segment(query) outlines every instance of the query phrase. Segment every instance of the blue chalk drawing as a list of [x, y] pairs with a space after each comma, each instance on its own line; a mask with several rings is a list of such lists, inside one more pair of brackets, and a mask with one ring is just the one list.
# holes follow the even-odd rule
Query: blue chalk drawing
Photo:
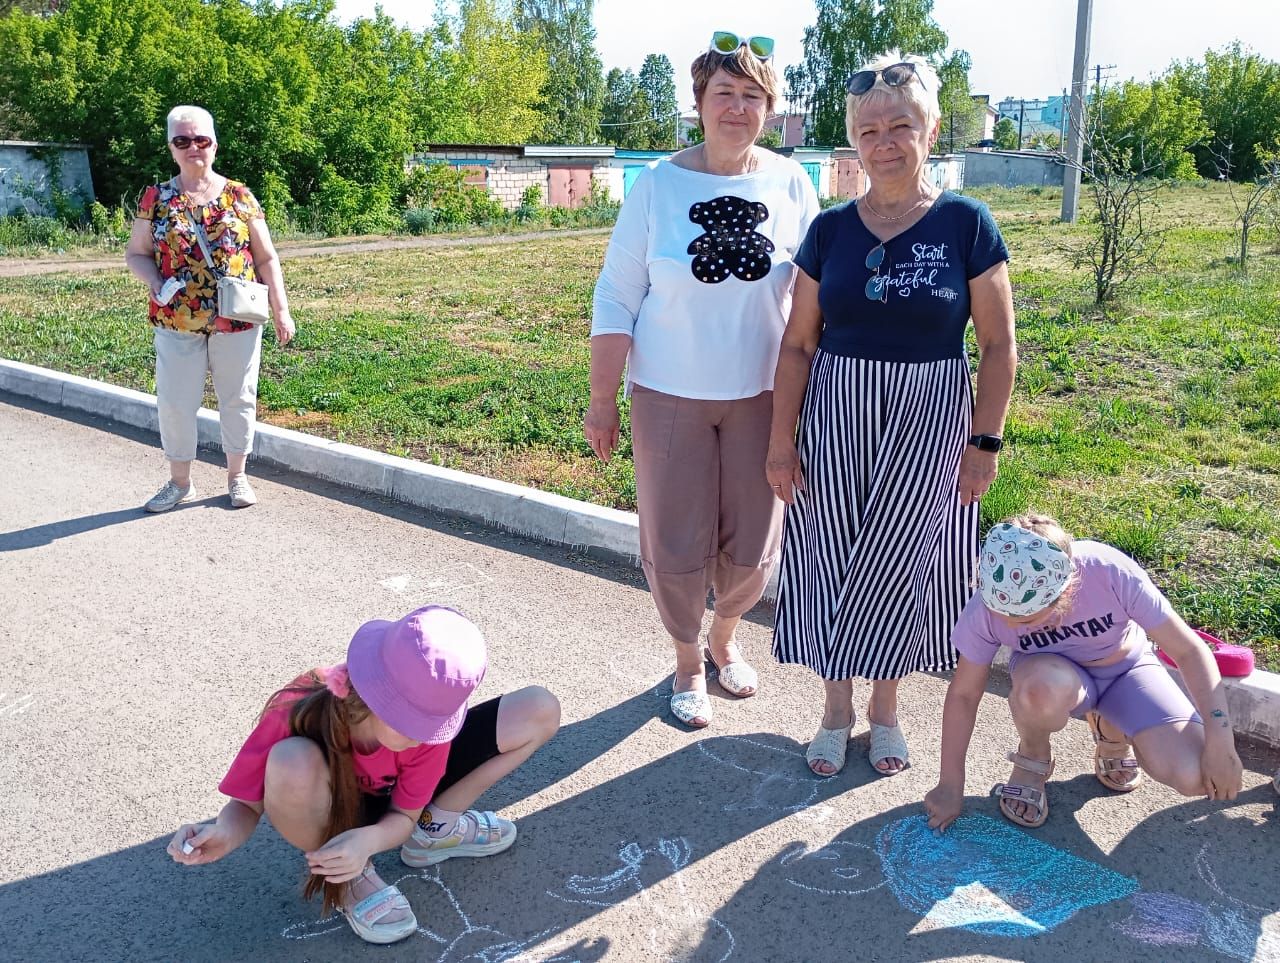
[[988, 935], [1024, 937], [1051, 931], [1081, 910], [1125, 898], [1140, 889], [1136, 880], [1043, 843], [1009, 824], [978, 814], [963, 815], [944, 834], [934, 834], [923, 817], [906, 817], [883, 827], [875, 844], [888, 885], [903, 907], [916, 913], [937, 928], [961, 928]]

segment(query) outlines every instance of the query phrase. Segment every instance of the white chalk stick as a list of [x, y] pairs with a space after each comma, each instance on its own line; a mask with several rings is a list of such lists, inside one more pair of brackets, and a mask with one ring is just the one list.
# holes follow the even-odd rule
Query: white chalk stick
[[194, 852], [194, 848], [188, 840], [184, 840], [182, 844], [182, 850], [183, 854], [189, 855]]

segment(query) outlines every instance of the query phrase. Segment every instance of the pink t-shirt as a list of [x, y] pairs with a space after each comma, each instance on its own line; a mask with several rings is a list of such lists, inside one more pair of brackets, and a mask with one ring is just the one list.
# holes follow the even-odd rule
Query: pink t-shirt
[[1173, 608], [1140, 565], [1122, 552], [1106, 544], [1089, 540], [1073, 542], [1073, 562], [1079, 581], [1069, 609], [1049, 624], [1010, 626], [986, 608], [980, 593], [975, 592], [965, 607], [951, 637], [954, 647], [969, 661], [990, 666], [1000, 645], [1024, 652], [1047, 652], [1061, 655], [1078, 664], [1104, 658], [1120, 650], [1149, 645], [1144, 631], [1158, 627], [1175, 615]]
[[[425, 807], [430, 801], [445, 770], [450, 743], [421, 745], [398, 753], [381, 746], [369, 755], [353, 750], [354, 767], [361, 791], [370, 795], [389, 795], [393, 806], [411, 812]], [[276, 706], [267, 712], [243, 745], [219, 786], [219, 791], [228, 796], [250, 802], [260, 802], [264, 799], [265, 775], [268, 754], [274, 745], [291, 735], [289, 728], [289, 709], [299, 696], [281, 698]], [[305, 684], [309, 677], [305, 675], [290, 684]]]

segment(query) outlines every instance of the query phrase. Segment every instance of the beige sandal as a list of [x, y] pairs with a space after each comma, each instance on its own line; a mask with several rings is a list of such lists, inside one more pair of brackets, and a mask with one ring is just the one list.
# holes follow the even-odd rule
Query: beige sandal
[[[709, 643], [703, 652], [704, 659], [716, 670], [717, 681], [723, 689], [738, 698], [746, 698], [755, 695], [758, 690], [759, 681], [757, 671], [744, 660], [726, 663], [722, 668], [711, 655]], [[735, 639], [730, 644], [737, 644]]]
[[[853, 726], [852, 720], [848, 727], [828, 729], [820, 725], [815, 736], [808, 745], [805, 757], [810, 770], [814, 775], [824, 778], [833, 777], [843, 769], [846, 759], [848, 744]], [[813, 764], [818, 761], [824, 761], [833, 766], [832, 772], [823, 772], [813, 769]]]
[[[900, 725], [887, 726], [870, 722], [870, 743], [868, 755], [868, 761], [877, 774], [883, 777], [890, 777], [902, 773], [909, 765], [909, 757], [908, 746]], [[891, 758], [901, 759], [902, 767], [896, 770], [883, 770], [876, 764]]]
[[[1044, 790], [1018, 783], [998, 783], [991, 792], [999, 799], [998, 807], [1005, 817], [1016, 824], [1028, 828], [1037, 828], [1043, 825], [1047, 818], [1049, 810], [1047, 796]], [[1007, 753], [1006, 759], [1017, 767], [1049, 779], [1056, 765], [1052, 759], [1047, 761], [1031, 759], [1016, 751]], [[1036, 816], [1030, 819], [1016, 814], [1008, 805], [1014, 802], [1021, 802], [1035, 808]]]
[[[692, 728], [697, 729], [704, 728], [711, 723], [713, 711], [711, 702], [707, 693], [692, 690], [678, 693], [673, 691], [669, 704], [672, 713], [679, 721]], [[697, 723], [698, 718], [703, 721]]]
[[[1095, 711], [1089, 711], [1085, 717], [1095, 743], [1095, 755], [1094, 759], [1095, 775], [1103, 785], [1114, 792], [1125, 793], [1130, 792], [1139, 787], [1143, 780], [1142, 770], [1129, 742], [1112, 740], [1104, 737], [1102, 731], [1102, 717]], [[1135, 778], [1125, 781], [1119, 780], [1118, 776], [1124, 773], [1133, 773]], [[1106, 756], [1102, 755], [1105, 745], [1113, 754]], [[1117, 747], [1121, 749], [1120, 755], [1114, 754]]]

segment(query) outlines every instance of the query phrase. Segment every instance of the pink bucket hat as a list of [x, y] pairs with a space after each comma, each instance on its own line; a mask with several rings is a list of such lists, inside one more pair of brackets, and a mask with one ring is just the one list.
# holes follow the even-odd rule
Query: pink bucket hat
[[1012, 617], [1025, 617], [1049, 607], [1064, 591], [1072, 573], [1072, 562], [1059, 546], [1034, 532], [1003, 521], [993, 527], [986, 538], [979, 557], [977, 586], [987, 608]]
[[365, 703], [387, 725], [414, 741], [439, 744], [451, 741], [463, 725], [467, 699], [483, 679], [487, 669], [487, 654], [483, 637], [477, 627], [454, 609], [433, 605], [417, 609], [396, 622], [376, 620], [365, 623], [355, 633], [348, 648], [347, 665], [350, 681]]

